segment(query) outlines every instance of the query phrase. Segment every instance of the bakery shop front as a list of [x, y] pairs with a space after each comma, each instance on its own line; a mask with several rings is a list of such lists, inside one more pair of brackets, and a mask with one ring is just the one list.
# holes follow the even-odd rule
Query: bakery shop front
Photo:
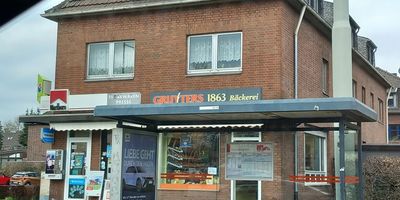
[[[113, 142], [113, 155], [122, 155], [121, 167], [113, 164], [116, 173], [111, 182], [116, 188], [111, 191], [112, 196], [118, 199], [130, 199], [141, 198], [132, 196], [128, 198], [124, 193], [126, 181], [124, 175], [117, 177], [131, 166], [125, 162], [128, 158], [135, 157], [153, 158], [156, 154], [156, 169], [148, 168], [155, 171], [154, 182], [154, 199], [176, 199], [189, 198], [216, 199], [287, 199], [303, 195], [319, 197], [324, 194], [314, 191], [310, 192], [308, 185], [318, 185], [330, 192], [330, 197], [335, 196], [332, 185], [336, 184], [340, 187], [339, 195], [349, 195], [344, 192], [362, 195], [361, 176], [360, 160], [361, 152], [356, 149], [361, 144], [360, 135], [361, 122], [370, 122], [376, 119], [376, 113], [353, 98], [326, 98], [261, 100], [252, 92], [235, 95], [222, 90], [220, 91], [196, 91], [155, 93], [151, 95], [152, 104], [97, 106], [94, 111], [94, 116], [117, 121], [117, 128], [113, 130], [113, 136], [122, 135], [126, 139], [128, 132], [150, 135], [158, 142], [151, 153], [131, 150], [127, 153], [122, 144], [119, 148]], [[340, 165], [336, 167], [333, 161], [335, 142], [339, 148], [337, 157]], [[221, 101], [227, 99], [252, 99], [247, 101]], [[333, 134], [339, 134], [339, 140], [334, 142]], [[335, 175], [335, 168], [344, 169]], [[216, 101], [207, 101], [211, 97]], [[300, 148], [293, 148], [298, 144]], [[302, 139], [295, 141], [297, 137]]]

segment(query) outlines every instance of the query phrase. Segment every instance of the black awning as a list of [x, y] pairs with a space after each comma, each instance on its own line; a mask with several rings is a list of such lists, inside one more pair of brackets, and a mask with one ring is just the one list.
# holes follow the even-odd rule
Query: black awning
[[374, 122], [377, 118], [377, 113], [359, 101], [353, 98], [310, 98], [308, 99], [286, 99], [239, 102], [206, 103], [198, 104], [150, 104], [128, 105], [97, 106], [93, 114], [97, 117], [103, 117], [125, 122], [137, 123], [151, 126], [211, 124], [228, 124], [261, 123], [265, 124], [290, 122], [290, 124], [301, 123], [337, 122], [344, 120], [350, 122]]

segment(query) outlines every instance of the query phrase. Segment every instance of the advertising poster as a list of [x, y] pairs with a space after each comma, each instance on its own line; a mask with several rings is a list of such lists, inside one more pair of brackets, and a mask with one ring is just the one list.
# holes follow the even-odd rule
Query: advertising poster
[[71, 178], [68, 183], [69, 185], [68, 194], [68, 198], [83, 199], [85, 196], [85, 179], [83, 178]]
[[86, 183], [86, 195], [89, 196], [98, 196], [100, 197], [102, 191], [102, 187], [104, 179], [104, 171], [91, 171], [87, 174]]
[[46, 155], [46, 162], [45, 173], [48, 174], [54, 174], [55, 163], [56, 161], [55, 162], [56, 156], [56, 151], [54, 150], [47, 150]]
[[226, 179], [231, 180], [271, 180], [273, 177], [273, 145], [268, 143], [233, 143], [227, 144], [226, 153], [226, 158], [227, 164], [225, 169], [226, 175]]
[[54, 179], [52, 180], [62, 179], [63, 173], [63, 150], [57, 149], [59, 150], [53, 149], [51, 149], [46, 151], [45, 170], [44, 178], [47, 179]]
[[133, 134], [125, 133], [123, 147], [122, 181], [123, 192], [122, 193], [122, 199], [125, 200], [154, 200], [155, 198], [156, 153], [157, 145], [157, 140], [156, 136], [137, 134]]

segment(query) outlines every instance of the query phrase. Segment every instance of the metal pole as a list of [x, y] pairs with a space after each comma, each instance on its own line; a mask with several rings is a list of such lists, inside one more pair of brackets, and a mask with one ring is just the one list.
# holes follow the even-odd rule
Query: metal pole
[[359, 183], [358, 187], [359, 199], [364, 199], [364, 192], [363, 194], [364, 188], [364, 183], [363, 166], [363, 154], [362, 149], [361, 124], [362, 123], [358, 122], [357, 125], [361, 128], [357, 130], [358, 136], [358, 171]]
[[340, 120], [339, 125], [339, 156], [340, 164], [339, 162], [340, 168], [339, 167], [340, 175], [340, 198], [341, 200], [345, 200], [346, 199], [345, 184], [345, 142], [344, 144], [345, 137], [344, 130], [345, 132], [344, 121], [342, 120]]

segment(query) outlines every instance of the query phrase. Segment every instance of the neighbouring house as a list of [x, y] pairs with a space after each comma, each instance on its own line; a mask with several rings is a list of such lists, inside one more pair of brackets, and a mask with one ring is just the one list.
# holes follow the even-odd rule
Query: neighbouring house
[[[44, 124], [55, 130], [53, 148], [63, 150], [65, 156], [62, 178], [52, 179], [50, 185], [50, 199], [84, 199], [93, 192], [84, 186], [90, 171], [104, 171], [106, 182], [112, 185], [104, 190], [104, 195], [111, 195], [111, 199], [252, 199], [331, 199], [337, 197], [334, 185], [337, 180], [335, 160], [346, 165], [346, 195], [350, 198], [359, 199], [357, 189], [362, 187], [358, 182], [360, 171], [359, 147], [362, 141], [369, 144], [386, 142], [386, 90], [391, 86], [374, 68], [374, 50], [369, 51], [370, 60], [362, 55], [366, 47], [359, 45], [358, 26], [354, 19], [350, 18], [352, 30], [352, 80], [353, 98], [332, 98], [332, 3], [319, 0], [309, 0], [306, 5], [302, 0], [245, 1], [203, 0], [180, 1], [168, 0], [113, 0], [103, 1], [81, 0], [67, 0], [44, 12], [43, 16], [58, 23], [57, 56], [55, 83], [56, 89], [68, 89], [70, 93], [65, 111], [57, 110], [36, 116], [21, 116], [19, 121], [35, 124]], [[294, 74], [294, 34], [302, 7], [307, 9], [298, 34], [298, 75]], [[345, 153], [345, 163], [335, 156], [335, 148], [338, 144]], [[335, 142], [334, 131], [346, 138]], [[298, 78], [298, 85], [293, 84]]]
[[400, 77], [396, 75], [398, 74], [396, 73], [391, 73], [387, 71], [380, 68], [377, 68], [380, 74], [391, 84], [391, 88], [388, 92], [387, 106], [388, 110], [388, 123], [387, 121], [388, 127], [388, 143], [390, 144], [394, 144], [392, 143], [398, 144], [400, 140], [400, 116], [399, 97], [400, 91], [398, 90], [400, 87]]

